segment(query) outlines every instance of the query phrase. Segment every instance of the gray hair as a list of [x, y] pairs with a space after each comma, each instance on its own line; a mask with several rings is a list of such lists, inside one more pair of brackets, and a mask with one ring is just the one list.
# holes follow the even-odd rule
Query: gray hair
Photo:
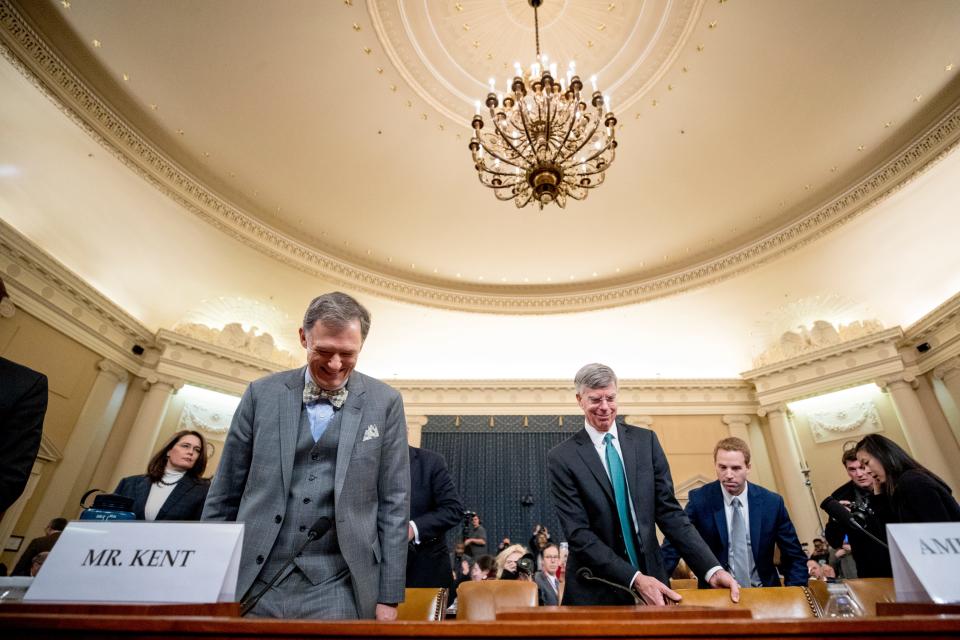
[[318, 321], [324, 326], [336, 330], [340, 330], [351, 324], [355, 320], [359, 320], [362, 341], [366, 339], [370, 326], [370, 315], [366, 308], [364, 307], [352, 297], [342, 292], [332, 292], [314, 298], [308, 306], [303, 319], [303, 331], [308, 332]]
[[617, 386], [618, 382], [617, 377], [613, 370], [609, 367], [605, 365], [597, 363], [592, 363], [584, 366], [578, 371], [574, 379], [576, 393], [579, 394], [585, 389], [598, 389], [610, 386]]

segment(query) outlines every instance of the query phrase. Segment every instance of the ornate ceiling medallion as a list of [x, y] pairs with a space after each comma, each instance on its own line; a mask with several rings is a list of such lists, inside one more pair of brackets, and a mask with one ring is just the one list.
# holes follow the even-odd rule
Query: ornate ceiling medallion
[[587, 104], [581, 100], [582, 81], [576, 74], [575, 61], [569, 61], [565, 84], [557, 77], [557, 64], [540, 52], [538, 9], [543, 0], [528, 0], [534, 14], [536, 59], [525, 78], [520, 63], [515, 63], [515, 77], [507, 82], [507, 94], [497, 94], [495, 78], [490, 78], [486, 101], [493, 132], [483, 132], [484, 122], [478, 101], [471, 124], [475, 132], [469, 145], [480, 182], [493, 190], [498, 200], [513, 201], [518, 209], [536, 201], [540, 208], [553, 203], [564, 209], [568, 198], [583, 200], [590, 190], [603, 183], [606, 171], [615, 158], [615, 128], [617, 121], [611, 110], [610, 98], [597, 90], [596, 76], [591, 77], [593, 93], [590, 102], [594, 111], [590, 114]]

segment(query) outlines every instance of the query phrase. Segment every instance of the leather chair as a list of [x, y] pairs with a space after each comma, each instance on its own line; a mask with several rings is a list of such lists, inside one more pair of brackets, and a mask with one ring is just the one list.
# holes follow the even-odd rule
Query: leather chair
[[461, 583], [457, 590], [457, 620], [478, 621], [495, 621], [497, 610], [505, 608], [530, 607], [538, 607], [538, 588], [536, 583], [528, 581], [500, 580], [485, 580], [483, 581], [470, 581]]
[[400, 603], [397, 610], [397, 619], [411, 621], [442, 621], [446, 613], [447, 593], [447, 588], [405, 588], [405, 601]]
[[676, 579], [670, 578], [670, 588], [674, 590], [683, 589], [698, 589], [698, 580], [695, 578], [682, 578]]
[[730, 600], [729, 589], [706, 589], [676, 590], [683, 598], [679, 606], [702, 606], [720, 608], [742, 608], [751, 610], [754, 619], [794, 618], [819, 618], [819, 608], [806, 587], [767, 587], [742, 589], [740, 593], [740, 602], [735, 604]]
[[895, 590], [892, 578], [859, 578], [846, 580], [844, 582], [853, 598], [862, 607], [865, 616], [876, 616], [876, 606], [878, 602], [896, 602]]

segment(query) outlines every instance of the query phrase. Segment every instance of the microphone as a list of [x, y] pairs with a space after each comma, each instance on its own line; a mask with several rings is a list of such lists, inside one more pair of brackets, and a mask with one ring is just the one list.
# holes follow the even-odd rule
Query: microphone
[[277, 572], [266, 586], [255, 595], [241, 603], [240, 616], [244, 616], [255, 606], [268, 590], [272, 588], [277, 582], [282, 574], [292, 565], [297, 557], [300, 556], [307, 545], [314, 540], [322, 537], [329, 531], [333, 524], [332, 520], [326, 516], [321, 516], [314, 523], [308, 531], [306, 540], [301, 544], [294, 554]]
[[632, 589], [593, 575], [592, 571], [587, 567], [580, 567], [577, 572], [578, 577], [585, 580], [599, 582], [615, 589], [629, 593], [633, 599], [636, 605], [640, 605], [644, 604], [640, 596]]
[[855, 529], [869, 537], [872, 540], [886, 549], [890, 549], [887, 544], [865, 529], [857, 519], [853, 517], [850, 511], [835, 498], [833, 496], [829, 496], [821, 502], [820, 508], [837, 521], [849, 528]]

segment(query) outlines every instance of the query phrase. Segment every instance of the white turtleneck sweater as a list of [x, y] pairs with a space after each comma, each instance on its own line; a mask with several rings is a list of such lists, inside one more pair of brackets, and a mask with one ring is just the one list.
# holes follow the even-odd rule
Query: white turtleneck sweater
[[152, 484], [150, 490], [144, 509], [145, 520], [153, 522], [165, 502], [185, 473], [185, 471], [174, 470], [169, 467], [167, 467], [160, 482], [156, 482]]

